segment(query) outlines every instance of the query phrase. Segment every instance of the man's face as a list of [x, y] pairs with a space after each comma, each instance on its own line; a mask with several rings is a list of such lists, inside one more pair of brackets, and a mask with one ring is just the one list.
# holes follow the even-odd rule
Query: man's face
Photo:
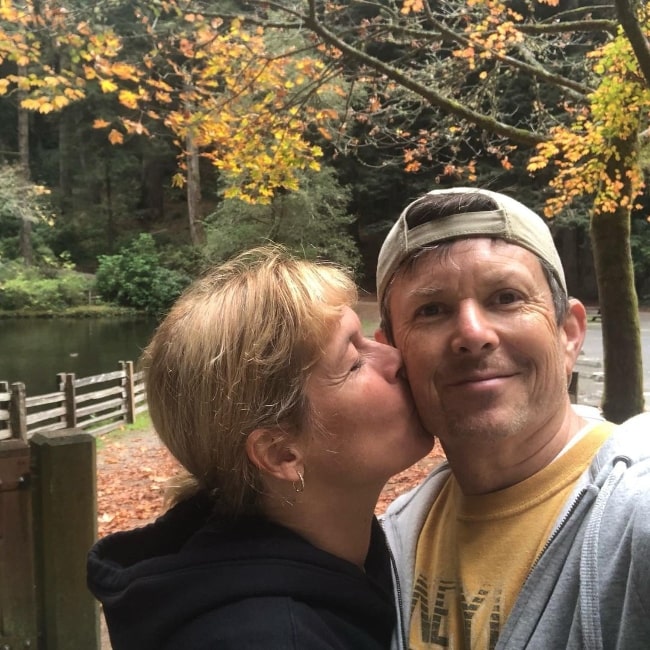
[[524, 248], [499, 240], [474, 238], [455, 242], [448, 247], [423, 253], [412, 268], [393, 279], [389, 302], [395, 345], [401, 350], [418, 411], [426, 429], [447, 445], [469, 440], [488, 444], [521, 433], [531, 437], [540, 429], [553, 426], [569, 407], [567, 381], [584, 338], [585, 320], [580, 313], [581, 304], [573, 305], [564, 325], [557, 325], [549, 286], [538, 259]]

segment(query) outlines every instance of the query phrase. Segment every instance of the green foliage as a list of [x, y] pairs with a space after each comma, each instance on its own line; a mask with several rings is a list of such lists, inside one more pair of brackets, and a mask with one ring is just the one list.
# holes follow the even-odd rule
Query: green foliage
[[0, 265], [0, 309], [8, 311], [21, 310], [47, 312], [57, 312], [69, 307], [87, 305], [94, 286], [94, 279], [90, 276], [78, 273], [69, 269], [59, 270], [41, 270], [33, 268], [26, 268], [15, 262]]
[[29, 181], [20, 167], [14, 165], [0, 164], [0, 260], [12, 260], [20, 257], [20, 232], [25, 222], [31, 223], [31, 233], [32, 245], [37, 254], [37, 259], [51, 253], [47, 244], [47, 237], [53, 223], [53, 218], [48, 198], [49, 190], [43, 186]]
[[104, 300], [117, 303], [122, 306], [135, 308], [153, 314], [163, 313], [180, 294], [190, 280], [188, 276], [180, 272], [163, 267], [161, 256], [151, 235], [143, 233], [122, 249], [119, 254], [110, 256], [100, 256], [96, 279], [97, 290]]
[[306, 173], [298, 191], [276, 195], [269, 205], [251, 205], [237, 199], [226, 199], [206, 221], [206, 256], [213, 263], [219, 262], [247, 248], [269, 242], [279, 243], [309, 259], [323, 259], [335, 262], [354, 270], [358, 269], [360, 258], [356, 243], [350, 233], [354, 218], [347, 212], [350, 199], [350, 190], [339, 184], [332, 169], [324, 168], [320, 173]]

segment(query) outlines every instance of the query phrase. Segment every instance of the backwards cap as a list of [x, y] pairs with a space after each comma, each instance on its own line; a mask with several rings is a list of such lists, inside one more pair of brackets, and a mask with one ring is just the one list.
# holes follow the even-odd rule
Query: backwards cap
[[474, 237], [483, 237], [499, 238], [529, 250], [549, 264], [564, 291], [568, 294], [562, 264], [548, 227], [540, 216], [516, 200], [505, 195], [484, 189], [459, 187], [451, 189], [433, 190], [426, 195], [477, 194], [491, 198], [499, 207], [494, 210], [475, 212], [461, 212], [429, 221], [409, 228], [406, 216], [412, 206], [423, 198], [416, 199], [405, 208], [385, 239], [379, 254], [377, 269], [377, 284], [378, 300], [380, 305], [387, 287], [397, 268], [410, 253], [428, 245], [444, 241]]

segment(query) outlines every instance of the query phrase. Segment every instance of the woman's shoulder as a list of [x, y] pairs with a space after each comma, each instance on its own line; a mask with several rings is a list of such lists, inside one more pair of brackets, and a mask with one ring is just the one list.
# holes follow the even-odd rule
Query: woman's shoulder
[[366, 633], [335, 612], [326, 608], [318, 609], [289, 597], [270, 596], [247, 598], [199, 615], [176, 632], [164, 646], [163, 650], [184, 650], [188, 648], [196, 650], [301, 650], [381, 650], [382, 646]]

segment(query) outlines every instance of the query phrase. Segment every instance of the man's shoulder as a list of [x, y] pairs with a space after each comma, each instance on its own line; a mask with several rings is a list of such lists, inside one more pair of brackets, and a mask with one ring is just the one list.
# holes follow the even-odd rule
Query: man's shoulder
[[389, 506], [383, 518], [398, 518], [404, 516], [411, 517], [417, 512], [428, 512], [429, 508], [440, 490], [445, 481], [451, 472], [451, 469], [447, 461], [443, 461], [440, 465], [436, 466], [416, 487], [396, 498]]
[[609, 447], [613, 453], [623, 454], [634, 462], [650, 458], [650, 412], [643, 412], [628, 419], [615, 427], [614, 432], [611, 438]]

